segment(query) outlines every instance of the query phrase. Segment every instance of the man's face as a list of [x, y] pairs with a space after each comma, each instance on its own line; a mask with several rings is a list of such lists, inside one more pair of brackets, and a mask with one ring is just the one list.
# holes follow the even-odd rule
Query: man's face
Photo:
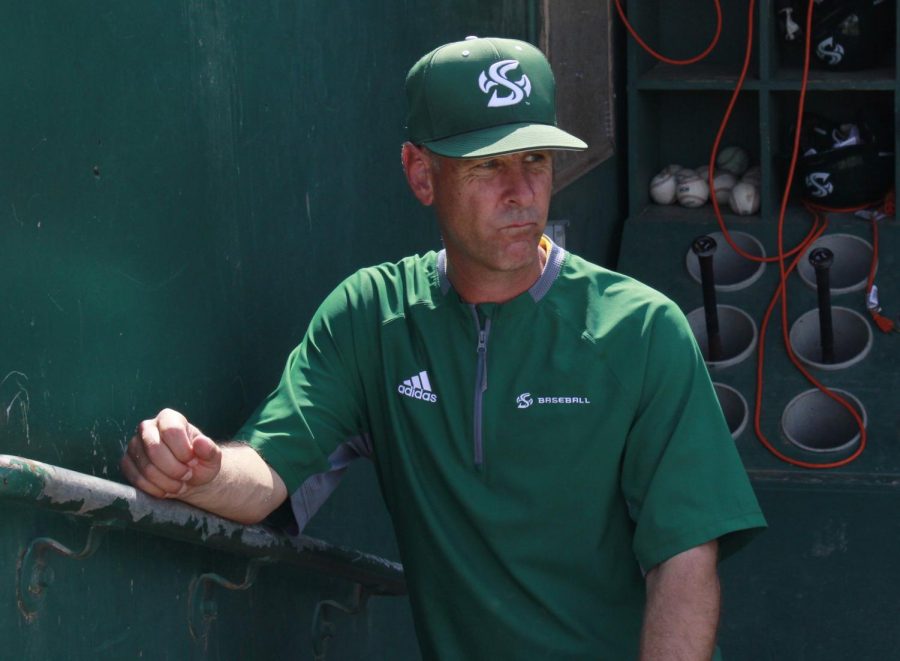
[[490, 272], [509, 272], [533, 270], [538, 259], [537, 246], [547, 221], [552, 185], [552, 151], [528, 151], [480, 159], [454, 159], [434, 156], [432, 170], [433, 202], [451, 267], [458, 271], [465, 269], [469, 277]]

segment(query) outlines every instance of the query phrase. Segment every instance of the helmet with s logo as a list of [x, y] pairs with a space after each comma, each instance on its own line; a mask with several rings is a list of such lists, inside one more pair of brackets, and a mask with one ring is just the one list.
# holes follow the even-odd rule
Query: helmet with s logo
[[851, 122], [836, 122], [812, 113], [805, 113], [801, 140], [801, 155], [798, 161], [797, 180], [803, 200], [820, 206], [836, 208], [856, 207], [880, 201], [893, 184], [893, 153], [890, 141], [861, 113]]
[[[814, 5], [811, 32], [811, 63], [819, 68], [834, 70], [856, 70], [888, 65], [893, 59], [893, 44], [892, 34], [897, 0], [816, 0]], [[808, 3], [803, 0], [777, 0], [775, 10], [781, 36], [789, 46], [786, 50], [786, 55], [795, 57], [802, 56], [802, 47], [804, 43], [805, 9]]]

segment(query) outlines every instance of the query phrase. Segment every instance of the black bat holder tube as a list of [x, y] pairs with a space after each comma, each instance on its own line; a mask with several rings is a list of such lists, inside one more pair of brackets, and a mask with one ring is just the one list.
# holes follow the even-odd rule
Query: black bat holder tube
[[737, 307], [718, 304], [716, 298], [716, 287], [713, 260], [717, 245], [712, 237], [704, 235], [696, 238], [692, 244], [691, 249], [698, 259], [703, 300], [703, 306], [688, 313], [687, 319], [709, 368], [726, 367], [741, 362], [751, 355], [756, 345], [758, 333], [756, 324], [748, 314]]
[[[789, 338], [794, 353], [805, 365], [824, 371], [840, 370], [852, 366], [865, 358], [872, 347], [873, 337], [871, 325], [862, 314], [848, 308], [832, 306], [830, 272], [836, 260], [834, 252], [826, 247], [818, 247], [809, 252], [809, 262], [816, 276], [817, 308], [804, 313], [792, 325]], [[781, 422], [784, 435], [791, 443], [804, 450], [816, 453], [845, 453], [854, 451], [861, 439], [856, 421], [846, 408], [818, 389], [811, 389], [798, 394], [785, 407]], [[850, 403], [866, 425], [866, 412], [861, 402], [849, 392], [834, 388], [834, 392]]]
[[834, 252], [827, 248], [816, 248], [809, 253], [809, 261], [815, 270], [817, 282], [817, 308], [804, 313], [792, 325], [789, 336], [791, 347], [798, 358], [808, 366], [827, 371], [844, 369], [858, 363], [868, 355], [873, 343], [873, 334], [871, 325], [865, 316], [852, 309], [838, 306], [832, 306], [831, 299], [832, 292], [830, 272], [836, 260]]

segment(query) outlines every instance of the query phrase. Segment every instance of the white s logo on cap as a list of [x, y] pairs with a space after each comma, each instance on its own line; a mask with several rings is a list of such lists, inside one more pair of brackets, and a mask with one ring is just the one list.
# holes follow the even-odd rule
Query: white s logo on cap
[[[479, 79], [479, 87], [486, 94], [494, 90], [488, 103], [488, 107], [503, 107], [517, 104], [530, 95], [531, 91], [531, 83], [527, 75], [523, 74], [520, 80], [512, 81], [507, 77], [508, 73], [519, 66], [519, 62], [515, 60], [502, 60], [491, 65], [487, 72], [481, 72]], [[498, 96], [498, 86], [505, 88], [510, 92], [504, 96]]]

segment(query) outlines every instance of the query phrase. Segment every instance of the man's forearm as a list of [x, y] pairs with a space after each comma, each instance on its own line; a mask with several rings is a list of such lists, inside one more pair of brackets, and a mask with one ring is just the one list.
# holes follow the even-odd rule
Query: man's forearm
[[287, 497], [286, 487], [282, 479], [250, 446], [239, 443], [222, 445], [222, 463], [220, 471], [213, 481], [201, 486], [191, 488], [178, 498], [190, 504], [218, 515], [246, 524], [258, 523], [278, 507]]
[[640, 661], [708, 661], [713, 655], [719, 615], [720, 593], [717, 571], [717, 542], [713, 541], [675, 556], [651, 570], [647, 575], [647, 598], [641, 640]]

